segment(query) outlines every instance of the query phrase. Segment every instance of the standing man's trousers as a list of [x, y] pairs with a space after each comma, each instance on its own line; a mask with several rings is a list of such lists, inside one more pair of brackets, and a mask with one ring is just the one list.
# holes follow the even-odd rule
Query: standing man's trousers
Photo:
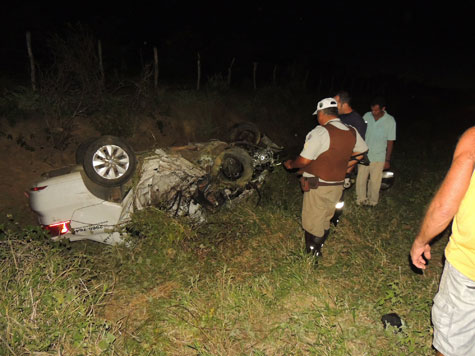
[[356, 181], [356, 186], [357, 204], [366, 204], [374, 206], [378, 203], [384, 165], [385, 162], [371, 162], [369, 166], [362, 165], [358, 165], [358, 173]]

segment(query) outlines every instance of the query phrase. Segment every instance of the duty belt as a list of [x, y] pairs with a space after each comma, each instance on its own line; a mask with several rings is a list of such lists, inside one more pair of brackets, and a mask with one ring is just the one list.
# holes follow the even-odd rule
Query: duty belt
[[304, 176], [300, 177], [300, 182], [302, 191], [307, 192], [311, 189], [316, 189], [320, 186], [334, 186], [343, 185], [345, 181], [333, 182], [328, 182], [322, 181], [317, 177], [302, 177]]
[[306, 180], [309, 182], [310, 186], [334, 186], [343, 185], [344, 183], [344, 181], [332, 182], [326, 182], [319, 179], [321, 178], [315, 177], [304, 177], [302, 178]]

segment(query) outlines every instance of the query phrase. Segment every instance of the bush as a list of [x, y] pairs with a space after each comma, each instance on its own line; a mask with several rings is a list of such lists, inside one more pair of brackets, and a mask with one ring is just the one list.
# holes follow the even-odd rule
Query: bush
[[10, 125], [14, 126], [19, 119], [23, 119], [32, 114], [38, 112], [41, 106], [41, 99], [39, 94], [26, 87], [20, 86], [12, 90], [6, 90], [0, 98], [0, 116], [6, 117]]
[[96, 111], [102, 104], [104, 89], [103, 79], [100, 72], [96, 46], [97, 41], [86, 27], [79, 24], [75, 26], [70, 26], [67, 33], [62, 37], [58, 35], [51, 36], [48, 42], [49, 49], [54, 59], [54, 64], [48, 68], [39, 72], [40, 80], [40, 105], [45, 121], [50, 141], [55, 148], [64, 149], [69, 143], [74, 125], [78, 118], [83, 117]]
[[130, 137], [134, 133], [137, 123], [131, 114], [127, 99], [123, 97], [105, 95], [103, 103], [101, 107], [92, 117], [91, 123], [96, 130], [102, 135], [111, 135], [121, 137]]

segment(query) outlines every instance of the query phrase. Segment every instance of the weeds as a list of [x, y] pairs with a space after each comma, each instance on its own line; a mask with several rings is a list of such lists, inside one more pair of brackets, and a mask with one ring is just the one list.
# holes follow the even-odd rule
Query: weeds
[[[52, 243], [40, 229], [31, 227], [13, 230], [4, 225], [0, 226], [0, 355], [42, 353], [76, 355], [344, 355], [432, 355], [430, 309], [441, 271], [446, 234], [433, 247], [430, 268], [423, 274], [415, 274], [408, 264], [408, 253], [426, 206], [442, 178], [450, 159], [442, 153], [438, 161], [423, 165], [421, 157], [428, 154], [406, 146], [394, 151], [394, 166], [398, 168], [396, 182], [392, 189], [383, 193], [377, 209], [356, 207], [354, 190], [347, 191], [345, 211], [338, 226], [332, 229], [324, 250], [324, 256], [316, 268], [313, 259], [303, 252], [303, 237], [300, 225], [301, 194], [296, 177], [278, 166], [263, 187], [260, 200], [252, 196], [241, 204], [225, 207], [209, 217], [207, 224], [194, 226], [185, 220], [172, 218], [155, 208], [137, 212], [128, 228], [131, 236], [127, 247], [111, 247], [88, 242]], [[219, 101], [215, 93], [195, 93], [190, 96], [184, 92], [172, 97], [162, 97], [161, 102], [173, 108], [198, 105], [204, 100], [202, 111], [196, 111], [197, 122], [209, 130], [218, 111], [213, 105]], [[401, 332], [383, 327], [381, 315], [395, 312], [405, 321]], [[109, 103], [121, 112], [122, 101]], [[403, 154], [410, 151], [419, 153], [412, 156]]]
[[3, 331], [0, 346], [3, 355], [9, 354], [45, 352], [53, 349], [67, 354], [94, 353], [107, 350], [113, 337], [111, 325], [96, 315], [97, 310], [109, 292], [111, 280], [99, 279], [89, 266], [89, 257], [69, 254], [64, 251], [64, 246], [52, 244], [37, 231], [30, 230], [26, 235], [16, 237], [4, 231], [0, 242], [3, 257], [0, 266], [2, 278], [2, 296], [0, 300], [0, 327]]
[[[362, 210], [353, 204], [354, 197], [349, 193], [345, 214], [325, 246], [325, 257], [315, 270], [312, 258], [302, 253], [302, 236], [298, 218], [300, 207], [299, 188], [293, 177], [280, 168], [272, 175], [258, 207], [253, 199], [211, 216], [208, 224], [193, 228], [184, 221], [171, 218], [159, 210], [151, 209], [136, 214], [129, 228], [132, 235], [129, 248], [113, 248], [88, 244], [51, 244], [38, 230], [30, 230], [20, 237], [3, 231], [1, 275], [3, 288], [0, 302], [3, 330], [0, 349], [3, 354], [29, 352], [62, 352], [69, 355], [89, 354], [212, 355], [370, 355], [431, 354], [430, 306], [441, 268], [437, 263], [422, 276], [412, 274], [407, 263], [407, 255], [417, 225], [401, 229], [394, 226], [406, 224], [406, 211], [393, 211], [400, 195], [395, 189], [382, 196], [381, 212]], [[404, 321], [403, 331], [384, 330], [380, 317], [387, 312], [397, 312]], [[434, 258], [441, 257], [443, 245], [434, 246]], [[409, 209], [420, 202], [404, 202]], [[390, 205], [393, 218], [388, 218]], [[29, 242], [22, 241], [29, 235]]]

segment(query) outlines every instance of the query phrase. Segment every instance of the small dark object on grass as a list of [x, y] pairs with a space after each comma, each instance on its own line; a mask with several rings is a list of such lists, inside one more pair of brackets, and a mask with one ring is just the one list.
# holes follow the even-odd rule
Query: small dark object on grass
[[390, 325], [396, 328], [395, 332], [399, 332], [402, 331], [402, 321], [400, 317], [395, 313], [390, 313], [382, 316], [381, 320], [383, 323], [385, 329]]

